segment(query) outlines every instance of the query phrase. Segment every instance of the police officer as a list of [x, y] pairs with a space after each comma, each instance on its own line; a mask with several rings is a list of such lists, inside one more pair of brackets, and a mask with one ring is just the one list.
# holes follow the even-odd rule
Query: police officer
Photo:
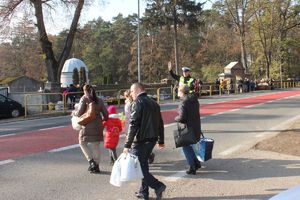
[[170, 74], [173, 78], [174, 79], [179, 82], [179, 86], [183, 85], [187, 85], [188, 86], [190, 90], [189, 93], [192, 94], [198, 94], [199, 90], [197, 91], [196, 92], [197, 86], [197, 80], [191, 77], [190, 70], [190, 68], [186, 66], [182, 67], [183, 75], [181, 76], [178, 75], [173, 72], [172, 67], [172, 63], [170, 62], [168, 62], [168, 69]]

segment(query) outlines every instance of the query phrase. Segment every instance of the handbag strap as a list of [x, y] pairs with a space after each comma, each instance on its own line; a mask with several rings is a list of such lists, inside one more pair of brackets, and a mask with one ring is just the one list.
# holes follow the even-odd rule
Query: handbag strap
[[202, 131], [200, 133], [200, 138], [205, 138], [205, 137]]
[[177, 130], [182, 130], [188, 127], [187, 126], [185, 123], [184, 126], [182, 129], [179, 124], [181, 123], [177, 122]]

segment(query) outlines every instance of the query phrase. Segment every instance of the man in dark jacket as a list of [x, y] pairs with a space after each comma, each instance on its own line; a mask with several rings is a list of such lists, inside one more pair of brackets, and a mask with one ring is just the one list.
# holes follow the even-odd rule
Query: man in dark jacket
[[70, 88], [68, 90], [68, 96], [70, 100], [71, 104], [70, 102], [69, 108], [71, 109], [74, 109], [74, 106], [76, 102], [76, 96], [77, 88], [72, 84], [70, 84]]
[[149, 199], [149, 187], [154, 188], [157, 198], [157, 199], [161, 199], [162, 195], [166, 188], [164, 184], [156, 179], [149, 171], [149, 167], [148, 160], [153, 149], [157, 142], [160, 149], [164, 148], [164, 127], [159, 105], [155, 101], [148, 97], [146, 93], [142, 84], [138, 83], [134, 83], [130, 89], [132, 98], [134, 99], [131, 109], [131, 113], [128, 132], [127, 138], [124, 147], [123, 153], [128, 153], [131, 147], [131, 153], [138, 156], [138, 157], [144, 177], [142, 180], [142, 184], [139, 190], [140, 191], [135, 193], [138, 198]]

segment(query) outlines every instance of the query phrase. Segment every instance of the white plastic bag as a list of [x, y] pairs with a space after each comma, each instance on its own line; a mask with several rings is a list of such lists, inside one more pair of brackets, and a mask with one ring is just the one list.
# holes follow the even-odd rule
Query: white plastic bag
[[77, 131], [79, 131], [81, 129], [81, 125], [78, 124], [79, 117], [73, 115], [71, 119], [72, 124], [72, 128]]
[[125, 154], [121, 154], [117, 160], [115, 162], [113, 166], [110, 178], [110, 184], [114, 185], [115, 186], [120, 187], [122, 185], [121, 178], [121, 163], [122, 157], [123, 159], [126, 155]]
[[139, 180], [143, 178], [143, 176], [140, 164], [138, 157], [129, 153], [126, 156], [123, 152], [115, 162], [113, 166], [110, 178], [110, 184], [119, 187], [121, 186], [123, 182], [126, 182], [135, 180]]
[[122, 165], [121, 166], [121, 181], [123, 182], [134, 181], [132, 180], [142, 179], [143, 177], [143, 175], [138, 157], [132, 154], [128, 153], [121, 161]]

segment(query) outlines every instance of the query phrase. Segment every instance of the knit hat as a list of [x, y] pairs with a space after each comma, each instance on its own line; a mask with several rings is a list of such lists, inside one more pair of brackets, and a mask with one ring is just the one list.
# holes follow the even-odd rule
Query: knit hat
[[117, 112], [116, 106], [112, 105], [107, 108], [109, 109], [107, 109], [109, 114], [116, 114]]

